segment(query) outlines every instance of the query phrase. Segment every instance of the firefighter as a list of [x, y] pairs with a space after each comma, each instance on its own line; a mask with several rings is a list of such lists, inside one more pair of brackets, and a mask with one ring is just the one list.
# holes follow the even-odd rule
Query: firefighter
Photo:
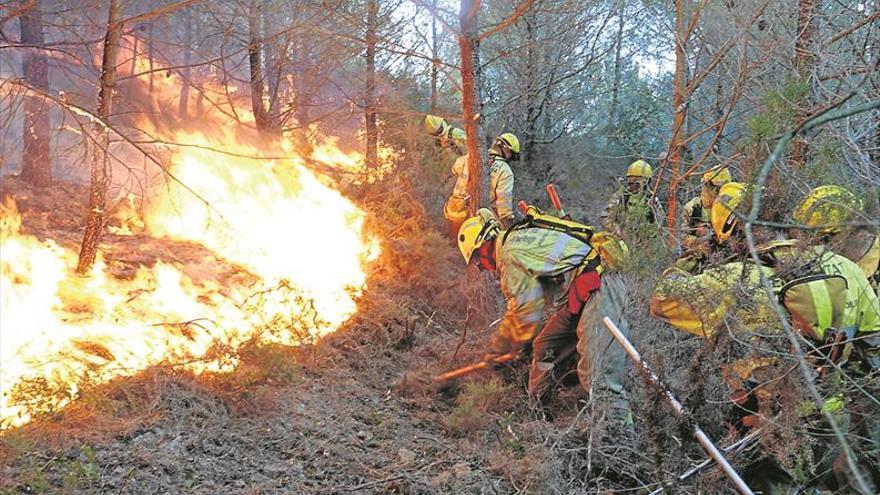
[[[686, 260], [667, 271], [652, 296], [650, 312], [680, 329], [702, 336], [710, 336], [722, 329], [739, 330], [749, 336], [746, 356], [723, 365], [722, 374], [731, 390], [731, 399], [739, 408], [739, 425], [745, 428], [760, 424], [759, 403], [778, 410], [778, 398], [785, 391], [775, 386], [783, 381], [788, 365], [778, 358], [779, 350], [765, 348], [782, 329], [761, 277], [769, 278], [773, 287], [773, 298], [779, 301], [787, 312], [788, 322], [803, 338], [802, 345], [820, 377], [842, 371], [852, 378], [877, 370], [879, 365], [880, 305], [865, 276], [855, 263], [821, 246], [812, 246], [796, 240], [776, 239], [757, 246], [760, 264], [753, 264], [743, 232], [741, 216], [748, 189], [744, 184], [730, 182], [722, 186], [710, 212], [710, 221], [718, 243], [732, 248], [735, 258], [722, 266], [701, 269], [695, 264]], [[861, 438], [880, 439], [880, 432], [861, 406], [853, 406], [854, 415], [848, 415], [845, 404], [858, 398], [847, 399], [835, 389], [826, 390], [843, 379], [823, 379], [826, 400], [822, 408], [847, 417], [848, 426]], [[825, 448], [824, 453], [831, 463], [839, 453]]]
[[466, 148], [465, 143], [465, 134], [463, 130], [451, 126], [441, 117], [428, 114], [425, 119], [425, 127], [429, 134], [437, 139], [438, 145], [443, 148], [451, 149], [458, 153], [464, 153], [455, 160], [452, 167], [452, 171], [455, 181], [452, 192], [444, 204], [444, 216], [453, 235], [457, 232], [460, 225], [467, 217], [467, 204], [469, 197], [467, 186], [468, 182], [468, 173]]
[[[729, 312], [741, 312], [738, 319], [748, 326], [759, 327], [773, 320], [768, 295], [758, 286], [762, 274], [773, 279], [776, 295], [785, 305], [792, 317], [792, 324], [805, 335], [822, 342], [831, 323], [839, 330], [852, 333], [851, 338], [858, 334], [880, 331], [880, 305], [861, 269], [852, 261], [834, 253], [823, 246], [810, 246], [800, 241], [785, 239], [774, 240], [757, 246], [761, 263], [757, 267], [751, 262], [737, 211], [749, 190], [744, 184], [732, 182], [722, 186], [710, 212], [710, 219], [717, 243], [729, 245], [736, 258], [722, 266], [700, 270], [699, 265], [686, 258], [677, 262], [658, 285], [652, 298], [651, 311], [674, 326], [691, 333], [708, 336], [715, 332]], [[757, 301], [736, 307], [742, 293], [751, 294]], [[808, 295], [826, 292], [826, 297], [819, 302]], [[747, 286], [737, 291], [730, 290], [732, 286], [743, 283]], [[715, 301], [709, 301], [702, 296], [708, 293], [714, 294]]]
[[693, 198], [684, 205], [682, 215], [683, 244], [686, 250], [698, 252], [703, 251], [711, 251], [714, 237], [709, 218], [709, 212], [721, 186], [733, 180], [731, 174], [727, 167], [720, 167], [708, 171], [702, 175], [700, 195]]
[[[503, 133], [494, 140], [489, 152], [489, 202], [504, 227], [510, 226], [514, 221], [513, 198], [514, 177], [509, 162], [517, 160], [520, 152], [520, 144], [518, 139], [513, 133]], [[453, 233], [457, 232], [460, 225], [467, 218], [468, 186], [468, 155], [464, 154], [454, 161], [452, 172], [456, 179], [452, 192], [444, 206], [444, 216], [450, 223]], [[439, 116], [427, 115], [425, 121], [426, 130], [440, 141], [441, 146], [453, 147], [459, 150], [466, 150], [464, 130], [452, 127]]]
[[[466, 262], [486, 271], [498, 271], [506, 309], [498, 329], [490, 339], [484, 360], [489, 361], [501, 355], [523, 349], [531, 343], [533, 356], [529, 376], [529, 392], [532, 399], [538, 402], [548, 390], [556, 359], [568, 346], [575, 345], [579, 355], [577, 369], [581, 384], [589, 390], [595, 382], [615, 391], [621, 390], [625, 363], [624, 352], [601, 327], [600, 312], [620, 322], [624, 304], [622, 282], [612, 278], [612, 283], [603, 287], [600, 274], [603, 270], [598, 250], [588, 242], [559, 230], [520, 223], [509, 230], [502, 230], [495, 216], [487, 209], [480, 209], [477, 216], [467, 219], [460, 229], [458, 240], [460, 250]], [[600, 299], [600, 290], [605, 297]]]
[[812, 190], [795, 209], [792, 216], [795, 222], [819, 234], [813, 240], [855, 262], [869, 279], [876, 291], [880, 282], [880, 236], [865, 227], [860, 226], [848, 227], [846, 223], [858, 220], [857, 215], [862, 211], [862, 202], [849, 190], [840, 186], [824, 185]]
[[513, 200], [514, 176], [509, 162], [519, 160], [520, 144], [518, 139], [513, 133], [504, 133], [495, 138], [489, 152], [490, 171], [489, 180], [490, 189], [489, 194], [490, 203], [493, 207], [501, 223], [502, 227], [507, 228], [511, 226], [515, 220]]
[[662, 207], [657, 199], [651, 195], [649, 188], [653, 174], [652, 167], [645, 160], [638, 160], [631, 163], [627, 169], [625, 181], [613, 195], [599, 219], [599, 223], [605, 230], [610, 231], [626, 240], [631, 241], [640, 238], [646, 228], [653, 230], [649, 235], [656, 235], [655, 227], [663, 221], [664, 215]]
[[464, 130], [450, 126], [442, 117], [428, 114], [425, 119], [425, 127], [429, 134], [437, 139], [438, 145], [445, 148], [451, 148], [461, 154], [466, 152], [465, 138], [465, 134]]

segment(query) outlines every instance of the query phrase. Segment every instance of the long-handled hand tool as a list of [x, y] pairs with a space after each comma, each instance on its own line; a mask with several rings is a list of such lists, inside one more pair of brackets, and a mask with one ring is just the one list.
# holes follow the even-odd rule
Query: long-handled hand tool
[[669, 389], [651, 369], [631, 343], [610, 318], [604, 316], [603, 321], [605, 325], [644, 375], [652, 384], [662, 391], [663, 395], [672, 408], [676, 416], [686, 419], [690, 424], [695, 438], [711, 459], [715, 461], [735, 486], [738, 492], [743, 495], [753, 495], [753, 492], [703, 430], [692, 420], [682, 404], [678, 401]]
[[[512, 361], [521, 355], [521, 351], [516, 351], [496, 357], [490, 360], [486, 360], [475, 363], [443, 373], [434, 377], [434, 382], [444, 382], [456, 378], [462, 377], [477, 371], [489, 369], [494, 366]], [[576, 352], [576, 345], [571, 345], [560, 352], [558, 356], [553, 360], [556, 366], [566, 360]]]
[[486, 360], [475, 363], [459, 368], [435, 376], [434, 381], [438, 382], [442, 382], [470, 374], [477, 371], [489, 369], [493, 366], [509, 362], [515, 359], [521, 354], [517, 351], [498, 356], [490, 360]]
[[566, 217], [562, 204], [557, 191], [554, 184], [551, 183], [546, 185], [546, 190], [550, 198], [552, 204], [554, 208], [558, 211], [561, 218]]

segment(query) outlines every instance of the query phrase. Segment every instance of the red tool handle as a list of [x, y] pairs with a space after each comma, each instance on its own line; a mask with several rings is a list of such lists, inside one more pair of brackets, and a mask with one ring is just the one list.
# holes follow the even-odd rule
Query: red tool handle
[[562, 212], [562, 205], [554, 184], [550, 183], [552, 184], [547, 184], [546, 189], [549, 196], [552, 204], [554, 208], [558, 211]]
[[520, 211], [524, 214], [528, 213], [528, 208], [527, 204], [524, 200], [520, 200], [517, 206]]

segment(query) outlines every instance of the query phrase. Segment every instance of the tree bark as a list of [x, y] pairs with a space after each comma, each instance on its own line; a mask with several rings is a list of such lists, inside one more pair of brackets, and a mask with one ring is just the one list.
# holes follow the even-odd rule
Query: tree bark
[[462, 113], [468, 153], [468, 168], [469, 174], [468, 191], [470, 196], [469, 211], [473, 215], [481, 205], [484, 198], [488, 198], [488, 183], [485, 179], [488, 174], [487, 162], [484, 154], [485, 134], [481, 120], [481, 69], [479, 55], [479, 42], [477, 36], [477, 21], [482, 0], [461, 0], [459, 17], [460, 29], [459, 42], [461, 62], [460, 69], [462, 88]]
[[[794, 67], [799, 79], [812, 82], [815, 63], [815, 55], [812, 50], [813, 32], [814, 28], [813, 21], [815, 14], [815, 0], [798, 0], [798, 12], [797, 31], [795, 43]], [[806, 162], [809, 149], [808, 141], [806, 136], [800, 136], [792, 141], [790, 150], [789, 160], [792, 167], [802, 167]], [[810, 95], [811, 88], [804, 99], [794, 103], [798, 106], [794, 125], [799, 126], [809, 115], [812, 107]]]
[[369, 170], [378, 168], [378, 135], [376, 101], [376, 53], [378, 21], [378, 0], [367, 0], [367, 18], [365, 38], [366, 49], [365, 53], [366, 63], [366, 75], [364, 101], [365, 113], [366, 157], [366, 165]]
[[103, 45], [102, 66], [96, 114], [102, 121], [93, 123], [93, 131], [97, 141], [92, 147], [89, 198], [89, 208], [85, 233], [82, 241], [76, 273], [85, 275], [93, 266], [106, 220], [107, 194], [112, 177], [110, 161], [108, 153], [109, 141], [109, 130], [106, 126], [110, 121], [115, 88], [116, 62], [123, 25], [120, 23], [121, 13], [117, 0], [110, 0], [107, 27]]
[[678, 204], [677, 199], [677, 191], [681, 173], [683, 149], [683, 134], [687, 113], [686, 77], [687, 69], [687, 61], [686, 56], [687, 44], [685, 23], [684, 0], [675, 0], [676, 27], [675, 38], [675, 68], [673, 86], [673, 117], [673, 130], [667, 159], [669, 164], [670, 180], [666, 226], [674, 230], [676, 225]]
[[[49, 112], [44, 99], [33, 96], [26, 96], [23, 103], [23, 133], [22, 178], [33, 185], [43, 187], [51, 183], [51, 169], [49, 123]], [[34, 46], [24, 52], [22, 64], [25, 81], [32, 86], [45, 92], [49, 93], [48, 58], [42, 50], [44, 43], [41, 6], [39, 0], [35, 0], [30, 8], [20, 16], [21, 44]]]
[[617, 143], [618, 127], [618, 117], [619, 97], [621, 77], [621, 54], [622, 50], [623, 34], [625, 26], [625, 4], [623, 0], [618, 3], [618, 28], [615, 41], [615, 49], [614, 68], [611, 92], [611, 98], [608, 115], [608, 125], [606, 135], [608, 150], [612, 143]]
[[523, 161], [531, 168], [533, 158], [540, 112], [537, 89], [538, 83], [538, 49], [537, 42], [538, 32], [536, 14], [532, 9], [522, 15], [526, 30], [526, 86], [525, 90], [526, 108], [526, 114], [522, 152]]
[[193, 35], [192, 26], [195, 20], [186, 15], [185, 19], [184, 32], [183, 62], [185, 66], [181, 69], [182, 79], [182, 85], [179, 102], [178, 113], [179, 118], [184, 119], [188, 118], [188, 111], [191, 75], [192, 52], [191, 45], [193, 42]]
[[262, 63], [262, 54], [263, 46], [261, 32], [261, 22], [262, 0], [254, 0], [248, 18], [249, 38], [248, 55], [250, 74], [251, 98], [252, 110], [257, 130], [263, 135], [268, 130], [264, 97], [264, 77]]
[[[436, 17], [432, 14], [431, 19], [432, 61], [430, 77], [430, 97], [429, 110], [431, 114], [436, 114], [437, 108], [437, 95], [439, 72], [440, 62], [439, 58], [437, 30], [437, 24]], [[432, 0], [432, 12], [437, 12], [437, 0]]]
[[[269, 131], [275, 136], [281, 136], [281, 120], [280, 97], [282, 90], [282, 60], [281, 55], [286, 52], [287, 42], [283, 39], [276, 39], [274, 43], [263, 44], [266, 58], [266, 86], [268, 90], [268, 109], [266, 115], [266, 124]], [[262, 30], [263, 34], [276, 32], [273, 21], [274, 17], [267, 15], [265, 7], [261, 10], [262, 20]]]
[[149, 72], [148, 79], [148, 91], [150, 99], [152, 100], [154, 89], [154, 53], [155, 21], [149, 21], [147, 46], [148, 56], [148, 68]]

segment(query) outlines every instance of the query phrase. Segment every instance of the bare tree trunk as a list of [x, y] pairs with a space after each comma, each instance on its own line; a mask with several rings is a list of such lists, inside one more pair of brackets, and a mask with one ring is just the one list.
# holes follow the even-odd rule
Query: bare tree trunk
[[[287, 42], [282, 38], [272, 43], [264, 44], [266, 59], [266, 77], [268, 92], [268, 108], [266, 116], [267, 127], [274, 136], [281, 136], [281, 123], [280, 97], [282, 90], [282, 56], [287, 50]], [[263, 33], [276, 33], [273, 21], [275, 17], [268, 15], [265, 8], [261, 11], [262, 17]]]
[[376, 106], [376, 55], [378, 12], [378, 0], [367, 0], [367, 18], [365, 38], [366, 50], [366, 76], [364, 102], [365, 110], [366, 157], [366, 165], [368, 169], [374, 169], [378, 167], [378, 136]]
[[293, 88], [293, 115], [296, 121], [297, 131], [294, 136], [297, 151], [307, 156], [311, 156], [313, 149], [312, 143], [309, 139], [310, 107], [312, 100], [312, 91], [308, 78], [308, 73], [306, 69], [305, 55], [306, 47], [294, 40], [292, 46], [291, 64], [293, 76], [292, 84]]
[[623, 35], [625, 24], [625, 4], [623, 0], [618, 3], [618, 28], [615, 41], [615, 53], [613, 78], [611, 90], [611, 99], [608, 116], [607, 138], [607, 148], [610, 148], [610, 144], [617, 141], [616, 137], [618, 133], [618, 118], [619, 96], [621, 76], [621, 58]]
[[675, 62], [673, 105], [673, 130], [667, 159], [669, 164], [670, 179], [667, 215], [666, 223], [668, 228], [675, 229], [677, 217], [677, 191], [681, 173], [683, 149], [682, 143], [684, 139], [683, 132], [687, 114], [687, 80], [687, 35], [685, 25], [685, 16], [683, 0], [675, 0], [676, 27], [675, 40]]
[[193, 41], [193, 34], [192, 27], [194, 20], [187, 15], [185, 19], [184, 32], [184, 37], [183, 58], [184, 66], [181, 70], [182, 76], [182, 85], [179, 102], [178, 117], [184, 119], [188, 117], [188, 110], [190, 86], [191, 74], [192, 52], [191, 45]]
[[[50, 141], [49, 132], [49, 113], [44, 99], [28, 95], [24, 100], [22, 172], [21, 177], [32, 185], [44, 187], [51, 183]], [[20, 24], [21, 44], [32, 45], [24, 53], [22, 62], [25, 81], [32, 86], [45, 92], [49, 93], [48, 58], [42, 50], [44, 43], [41, 6], [39, 0], [35, 0], [32, 6], [20, 16]]]
[[[876, 172], [875, 177], [880, 177], [880, 112], [874, 111], [875, 123], [874, 148], [870, 154], [872, 164]], [[872, 79], [873, 94], [875, 98], [880, 98], [880, 71], [875, 70]], [[874, 12], [880, 12], [880, 0], [874, 0]], [[875, 46], [875, 57], [880, 56], [880, 47]], [[875, 180], [874, 186], [880, 186]]]
[[[813, 28], [813, 21], [815, 14], [815, 0], [798, 0], [798, 14], [797, 31], [795, 43], [795, 50], [794, 65], [798, 76], [801, 80], [812, 81], [812, 74], [815, 63], [815, 56], [812, 50]], [[800, 136], [791, 141], [790, 164], [794, 167], [802, 167], [806, 162], [809, 149], [807, 136]], [[809, 115], [812, 106], [808, 91], [807, 97], [797, 103], [797, 114], [795, 118], [795, 125], [800, 125]]]
[[534, 150], [537, 137], [537, 122], [540, 116], [537, 88], [538, 84], [538, 67], [537, 22], [535, 10], [530, 10], [522, 15], [526, 29], [527, 36], [526, 41], [526, 95], [526, 114], [522, 155], [523, 161], [531, 168], [534, 155]]
[[262, 0], [254, 0], [248, 18], [249, 35], [248, 56], [250, 73], [251, 101], [256, 127], [261, 134], [268, 130], [264, 100], [264, 78], [262, 64], [262, 54], [263, 46], [261, 32], [261, 22]]
[[462, 92], [462, 113], [468, 153], [468, 167], [469, 175], [468, 190], [470, 197], [469, 212], [473, 214], [481, 206], [483, 199], [488, 197], [488, 182], [484, 179], [488, 175], [487, 162], [484, 155], [485, 135], [481, 120], [481, 69], [479, 57], [479, 41], [477, 35], [477, 20], [482, 0], [461, 0], [459, 18], [460, 26], [459, 47], [460, 45]]
[[150, 99], [152, 100], [154, 89], [154, 47], [155, 25], [155, 21], [149, 21], [147, 46], [148, 56], [148, 67], [149, 71], [148, 80], [148, 91]]
[[[437, 110], [437, 93], [440, 61], [439, 57], [436, 16], [431, 16], [432, 64], [430, 76], [430, 101], [429, 106], [431, 114], [435, 114]], [[437, 0], [432, 0], [432, 12], [437, 12]]]
[[97, 141], [92, 147], [90, 187], [89, 192], [89, 209], [84, 237], [82, 241], [78, 263], [76, 270], [77, 274], [86, 274], [94, 264], [99, 243], [104, 230], [108, 191], [112, 176], [108, 152], [109, 142], [109, 130], [106, 126], [110, 120], [115, 89], [116, 69], [116, 62], [122, 28], [120, 21], [121, 13], [117, 0], [110, 0], [107, 27], [103, 45], [102, 68], [96, 114], [102, 121], [93, 124], [93, 131]]

